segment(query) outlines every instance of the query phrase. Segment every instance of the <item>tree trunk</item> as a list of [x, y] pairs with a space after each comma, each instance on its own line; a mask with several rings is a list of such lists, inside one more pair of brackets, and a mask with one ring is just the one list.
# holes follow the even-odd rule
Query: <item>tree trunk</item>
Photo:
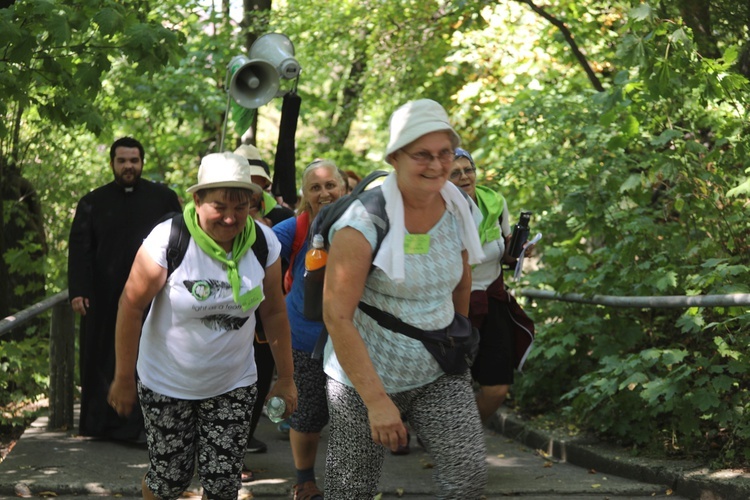
[[709, 0], [684, 0], [678, 3], [681, 15], [687, 26], [691, 28], [699, 52], [703, 57], [712, 58], [717, 58], [721, 56], [720, 52], [717, 45], [717, 41], [712, 31], [712, 27]]
[[[245, 50], [248, 54], [250, 49], [259, 36], [259, 34], [263, 34], [268, 28], [268, 18], [270, 14], [272, 5], [271, 0], [244, 0], [243, 4], [244, 8], [242, 26], [246, 30], [245, 37]], [[245, 134], [246, 142], [255, 146], [257, 138], [258, 113], [256, 112], [253, 116], [250, 128]]]
[[[342, 93], [338, 116], [333, 120], [330, 135], [329, 133], [330, 144], [334, 147], [340, 148], [344, 146], [350, 132], [352, 124], [356, 118], [359, 106], [359, 102], [364, 86], [367, 67], [367, 57], [364, 50], [359, 50], [354, 60], [351, 65], [348, 77], [344, 87]], [[364, 48], [364, 41], [357, 46]]]

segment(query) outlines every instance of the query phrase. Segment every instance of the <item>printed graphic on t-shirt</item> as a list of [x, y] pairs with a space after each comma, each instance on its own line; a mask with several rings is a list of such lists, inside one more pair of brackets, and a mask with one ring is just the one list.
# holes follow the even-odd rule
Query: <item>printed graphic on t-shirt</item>
[[232, 296], [232, 288], [228, 282], [214, 279], [183, 280], [183, 284], [198, 303], [193, 305], [192, 309], [197, 312], [202, 311], [209, 314], [200, 318], [201, 324], [214, 331], [224, 331], [239, 330], [249, 318], [245, 316], [237, 316], [227, 313], [231, 311], [242, 312], [242, 306], [232, 301], [228, 301]]
[[218, 314], [214, 315], [211, 315], [201, 318], [201, 322], [208, 328], [215, 331], [220, 331], [239, 330], [249, 318], [247, 317], [239, 317], [223, 314]]
[[214, 300], [221, 299], [231, 295], [232, 293], [231, 285], [227, 282], [211, 279], [206, 280], [184, 280], [183, 284], [196, 300], [200, 301], [204, 301], [213, 296]]

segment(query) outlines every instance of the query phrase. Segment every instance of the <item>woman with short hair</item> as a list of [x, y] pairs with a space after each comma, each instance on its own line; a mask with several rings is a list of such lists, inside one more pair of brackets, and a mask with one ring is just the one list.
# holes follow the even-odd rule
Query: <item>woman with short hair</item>
[[[116, 364], [114, 380], [109, 392], [109, 403], [120, 416], [129, 414], [139, 397], [144, 416], [150, 463], [142, 484], [143, 498], [176, 499], [190, 486], [196, 461], [205, 498], [235, 500], [241, 487], [240, 476], [256, 390], [257, 373], [253, 350], [256, 309], [264, 323], [279, 376], [268, 397], [282, 396], [289, 414], [296, 409], [297, 392], [294, 384], [289, 325], [281, 286], [280, 244], [271, 230], [249, 218], [250, 209], [261, 200], [261, 189], [252, 182], [249, 163], [244, 157], [231, 153], [215, 153], [202, 158], [197, 183], [187, 190], [194, 197], [182, 213], [191, 238], [180, 265], [168, 276], [167, 266], [172, 220], [158, 224], [140, 246], [119, 303], [116, 331]], [[258, 238], [266, 239], [263, 246], [265, 261], [258, 260], [253, 245]], [[148, 316], [141, 321], [150, 304]]]

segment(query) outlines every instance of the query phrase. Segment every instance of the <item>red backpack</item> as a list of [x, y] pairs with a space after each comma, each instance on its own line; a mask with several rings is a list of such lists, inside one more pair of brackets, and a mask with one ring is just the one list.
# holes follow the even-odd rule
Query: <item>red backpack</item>
[[307, 238], [310, 225], [310, 217], [309, 212], [304, 212], [296, 217], [296, 230], [292, 245], [291, 253], [289, 261], [289, 265], [285, 274], [283, 282], [284, 292], [288, 294], [291, 290], [294, 277], [292, 271], [295, 258], [299, 252]]

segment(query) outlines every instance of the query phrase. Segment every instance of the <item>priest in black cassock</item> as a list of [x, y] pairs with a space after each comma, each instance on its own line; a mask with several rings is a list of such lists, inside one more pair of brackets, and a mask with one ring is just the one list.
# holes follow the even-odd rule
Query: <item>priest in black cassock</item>
[[114, 343], [116, 318], [119, 298], [127, 279], [135, 256], [143, 240], [157, 223], [168, 213], [182, 211], [176, 192], [163, 185], [141, 179], [144, 160], [144, 149], [140, 142], [130, 137], [123, 137], [114, 142], [110, 149], [110, 163], [115, 180], [88, 193], [78, 203], [69, 238], [68, 281], [72, 310], [81, 315], [80, 350], [81, 398], [80, 435], [135, 442], [144, 441], [143, 417], [138, 406], [128, 418], [121, 418], [108, 404], [107, 395], [114, 374], [115, 354]]

